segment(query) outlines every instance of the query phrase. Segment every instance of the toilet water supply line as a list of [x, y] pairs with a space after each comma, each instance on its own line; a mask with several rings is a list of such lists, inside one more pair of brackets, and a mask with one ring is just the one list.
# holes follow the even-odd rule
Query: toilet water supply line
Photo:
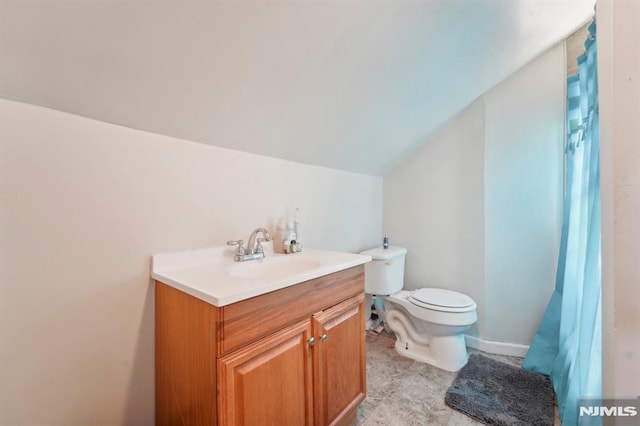
[[378, 321], [381, 321], [382, 325], [387, 333], [391, 334], [392, 330], [389, 327], [388, 323], [386, 319], [386, 310], [381, 297], [373, 295], [374, 308], [379, 315]]

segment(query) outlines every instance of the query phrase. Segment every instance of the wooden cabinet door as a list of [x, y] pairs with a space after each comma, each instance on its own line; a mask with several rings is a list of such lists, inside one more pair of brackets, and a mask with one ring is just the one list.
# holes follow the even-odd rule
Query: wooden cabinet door
[[312, 349], [309, 343], [311, 336], [311, 322], [306, 319], [219, 359], [218, 364], [219, 425], [245, 425], [249, 426], [270, 425], [276, 426], [289, 425], [313, 425], [313, 386]]
[[315, 424], [324, 426], [342, 424], [347, 416], [354, 415], [358, 404], [364, 400], [366, 393], [365, 339], [364, 312], [364, 294], [347, 300], [335, 306], [313, 316], [313, 325], [316, 342], [314, 349], [315, 406]]

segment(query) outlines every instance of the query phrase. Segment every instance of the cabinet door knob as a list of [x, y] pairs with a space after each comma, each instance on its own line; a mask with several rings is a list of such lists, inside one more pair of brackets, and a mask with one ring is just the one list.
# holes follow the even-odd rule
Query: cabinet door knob
[[308, 339], [308, 342], [310, 346], [313, 346], [315, 343], [315, 337], [312, 337]]
[[323, 334], [321, 337], [321, 341], [324, 342], [326, 341], [328, 337], [327, 334]]

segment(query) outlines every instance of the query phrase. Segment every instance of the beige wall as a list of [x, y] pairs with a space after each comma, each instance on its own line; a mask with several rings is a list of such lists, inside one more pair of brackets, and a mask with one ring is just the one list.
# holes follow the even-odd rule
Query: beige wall
[[640, 393], [640, 274], [640, 145], [637, 138], [640, 133], [640, 52], [638, 41], [640, 37], [640, 4], [634, 0], [599, 0], [597, 9], [598, 29], [598, 62], [601, 128], [601, 173], [603, 244], [602, 262], [603, 276], [603, 394], [608, 397], [637, 397]]
[[103, 424], [153, 424], [154, 401], [153, 292], [149, 276], [150, 256], [158, 252], [225, 244], [226, 239], [247, 238], [253, 228], [262, 225], [272, 229], [277, 220], [299, 206], [302, 238], [306, 246], [357, 252], [378, 243], [381, 232], [382, 178], [310, 166], [203, 145], [138, 131], [38, 107], [0, 100], [0, 311], [0, 425], [29, 424], [68, 425]]
[[484, 161], [485, 295], [487, 314], [486, 329], [482, 331], [483, 337], [490, 340], [528, 345], [533, 337], [554, 289], [562, 223], [563, 167], [565, 101], [565, 71], [564, 48], [561, 43], [484, 95], [486, 121]]
[[529, 345], [553, 290], [561, 224], [562, 166], [564, 100], [564, 53], [562, 45], [558, 45], [491, 90], [439, 130], [419, 150], [384, 177], [383, 227], [389, 233], [392, 243], [408, 247], [406, 288], [430, 286], [448, 288], [468, 294], [478, 303], [479, 322], [469, 333], [484, 340], [519, 345]]
[[447, 124], [414, 153], [384, 177], [383, 228], [390, 235], [391, 245], [405, 246], [408, 250], [405, 269], [405, 288], [412, 289], [430, 286], [447, 288], [469, 294], [478, 304], [478, 327], [483, 330], [486, 319], [484, 299], [484, 227], [483, 196], [484, 106], [482, 100], [478, 100]]

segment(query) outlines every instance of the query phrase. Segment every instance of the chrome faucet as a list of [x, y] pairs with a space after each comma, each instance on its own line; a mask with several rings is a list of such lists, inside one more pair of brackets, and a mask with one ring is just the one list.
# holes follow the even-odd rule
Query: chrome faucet
[[[248, 241], [248, 254], [260, 253], [264, 253], [262, 243], [264, 241], [271, 241], [272, 239], [270, 235], [266, 229], [261, 227], [257, 227], [251, 234]], [[257, 238], [258, 233], [262, 233], [264, 238]]]
[[[233, 260], [240, 262], [257, 259], [261, 259], [265, 257], [262, 243], [266, 241], [271, 241], [272, 239], [270, 235], [266, 229], [262, 227], [257, 227], [251, 234], [248, 241], [248, 246], [245, 246], [243, 240], [235, 240], [227, 241], [227, 245], [234, 246], [238, 246]], [[258, 233], [262, 233], [264, 238], [257, 237]]]

